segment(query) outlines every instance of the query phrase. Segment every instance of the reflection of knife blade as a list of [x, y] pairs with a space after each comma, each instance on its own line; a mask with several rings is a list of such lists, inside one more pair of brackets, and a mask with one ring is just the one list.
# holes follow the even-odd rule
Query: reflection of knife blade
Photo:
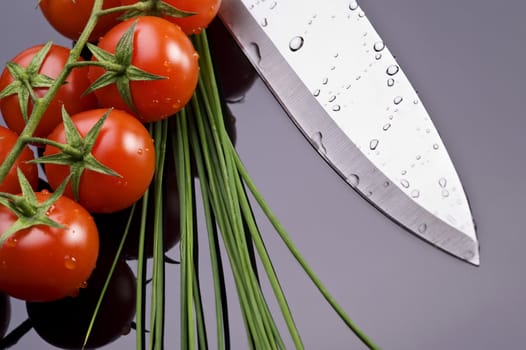
[[419, 98], [401, 69], [356, 2], [345, 0], [334, 0], [323, 2], [316, 0], [289, 1], [253, 0], [223, 0], [219, 16], [234, 36], [263, 79], [299, 128], [331, 166], [360, 194], [392, 219], [420, 237], [448, 252], [475, 265], [479, 265], [479, 249], [470, 208], [460, 181], [443, 143]]

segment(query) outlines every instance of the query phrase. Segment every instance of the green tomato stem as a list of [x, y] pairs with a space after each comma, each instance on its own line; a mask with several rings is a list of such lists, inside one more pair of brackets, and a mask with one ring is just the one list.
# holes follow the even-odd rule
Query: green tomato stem
[[67, 62], [65, 66], [56, 79], [54, 83], [43, 97], [35, 100], [33, 110], [29, 119], [18, 140], [13, 146], [11, 151], [4, 161], [0, 166], [0, 183], [3, 181], [26, 145], [27, 139], [33, 135], [47, 108], [57, 93], [60, 88], [65, 82], [70, 73], [73, 68], [72, 63], [77, 61], [81, 54], [83, 48], [86, 44], [96, 24], [103, 5], [103, 0], [95, 0], [90, 17], [85, 27], [78, 40], [71, 50]]

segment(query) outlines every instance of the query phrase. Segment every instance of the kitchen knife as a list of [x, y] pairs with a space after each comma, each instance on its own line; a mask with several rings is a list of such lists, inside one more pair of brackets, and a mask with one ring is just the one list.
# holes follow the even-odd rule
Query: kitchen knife
[[223, 0], [219, 16], [282, 106], [294, 122], [319, 153], [352, 188], [389, 217], [416, 235], [449, 253], [474, 265], [479, 265], [479, 248], [471, 212], [463, 187], [447, 151], [422, 102], [397, 62], [356, 1], [340, 0], [323, 1], [315, 0]]

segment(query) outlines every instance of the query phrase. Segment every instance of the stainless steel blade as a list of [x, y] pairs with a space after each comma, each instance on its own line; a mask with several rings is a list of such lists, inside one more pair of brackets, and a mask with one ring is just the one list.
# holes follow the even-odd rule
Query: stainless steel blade
[[427, 112], [408, 79], [359, 6], [355, 1], [341, 0], [322, 1], [316, 0], [223, 0], [220, 17], [276, 97], [305, 136], [333, 168], [360, 194], [388, 216], [421, 238], [454, 255], [475, 265], [479, 265], [479, 248], [470, 208], [462, 185], [444, 145]]

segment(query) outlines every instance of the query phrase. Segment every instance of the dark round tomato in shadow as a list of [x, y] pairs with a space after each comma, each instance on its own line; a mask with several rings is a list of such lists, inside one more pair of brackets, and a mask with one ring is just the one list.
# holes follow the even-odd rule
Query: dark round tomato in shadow
[[[81, 289], [77, 297], [69, 297], [55, 301], [42, 303], [32, 302], [26, 302], [27, 312], [34, 329], [41, 338], [50, 344], [63, 349], [81, 349], [94, 310], [110, 269], [114, 254], [103, 251], [92, 275], [88, 280], [86, 288]], [[107, 345], [130, 331], [135, 314], [136, 288], [136, 279], [131, 269], [124, 260], [119, 260], [114, 271], [103, 300], [87, 344], [88, 349], [98, 348]]]
[[[167, 151], [166, 160], [164, 168], [162, 190], [163, 198], [162, 202], [163, 224], [163, 250], [166, 252], [175, 246], [180, 239], [180, 228], [179, 224], [180, 220], [179, 199], [174, 161], [170, 151]], [[131, 207], [121, 211], [109, 214], [94, 214], [93, 216], [97, 225], [102, 245], [117, 247], [125, 231], [131, 210]], [[139, 250], [139, 243], [141, 223], [142, 198], [136, 204], [127, 238], [124, 246], [123, 255], [126, 259], [132, 260], [137, 259]], [[154, 197], [155, 177], [149, 188], [149, 194], [148, 198], [145, 233], [144, 252], [146, 258], [153, 257], [155, 201]]]
[[208, 37], [210, 38], [210, 44], [213, 55], [214, 65], [217, 75], [217, 79], [223, 95], [227, 102], [234, 102], [242, 100], [247, 90], [251, 87], [255, 80], [257, 75], [255, 69], [246, 57], [224, 25], [217, 17], [212, 21], [207, 30]]
[[11, 315], [11, 311], [10, 298], [4, 293], [0, 293], [0, 339], [2, 339], [6, 333], [7, 330], [10, 322]]

